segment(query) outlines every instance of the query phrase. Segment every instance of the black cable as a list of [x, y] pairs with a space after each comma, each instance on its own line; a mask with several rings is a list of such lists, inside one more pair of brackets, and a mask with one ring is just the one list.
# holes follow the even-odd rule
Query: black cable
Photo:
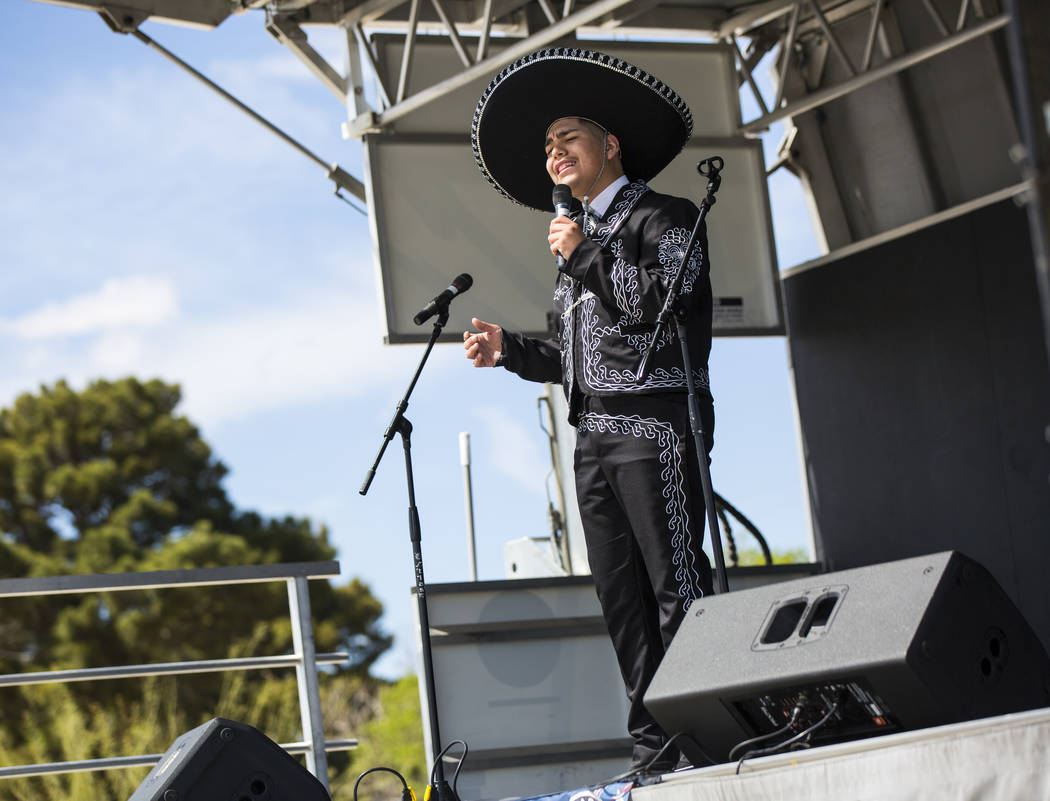
[[700, 746], [692, 736], [686, 732], [680, 731], [671, 736], [650, 760], [643, 765], [613, 777], [599, 786], [627, 780], [648, 772], [651, 768], [674, 742], [680, 738], [687, 738], [692, 741], [696, 749], [711, 766], [717, 764]]
[[805, 729], [787, 740], [765, 749], [758, 749], [746, 752], [739, 761], [736, 767], [736, 773], [738, 774], [743, 763], [746, 759], [780, 752], [795, 743], [805, 739], [808, 743], [808, 738], [828, 721], [838, 709], [841, 699], [841, 694], [837, 694], [834, 701], [820, 720]]
[[724, 508], [730, 514], [738, 520], [752, 535], [756, 540], [762, 552], [766, 565], [773, 565], [773, 558], [767, 542], [755, 524], [751, 521], [738, 509], [716, 492], [715, 497], [716, 505]]
[[735, 567], [739, 565], [739, 557], [732, 531], [732, 527], [727, 513], [724, 507], [718, 503], [716, 499], [716, 513], [722, 525], [722, 533], [726, 540], [728, 552], [728, 563]]
[[766, 734], [742, 741], [733, 747], [728, 754], [728, 759], [730, 762], [734, 760], [738, 752], [760, 742], [775, 738], [785, 734], [792, 729], [806, 703], [802, 698], [792, 709], [790, 718], [784, 726]]
[[439, 762], [449, 750], [453, 746], [457, 744], [462, 746], [463, 752], [459, 759], [454, 772], [451, 784], [452, 791], [458, 796], [457, 785], [459, 773], [466, 758], [469, 752], [469, 747], [465, 741], [461, 740], [453, 740], [441, 750], [435, 759], [431, 772], [430, 779], [430, 786], [434, 787], [435, 777], [434, 773]]
[[414, 793], [401, 773], [394, 769], [383, 766], [377, 766], [368, 769], [360, 774], [356, 780], [353, 789], [353, 800], [357, 801], [359, 785], [363, 778], [369, 774], [382, 771], [391, 773], [396, 776], [401, 782], [403, 786], [402, 797], [402, 801], [415, 801], [415, 797]]

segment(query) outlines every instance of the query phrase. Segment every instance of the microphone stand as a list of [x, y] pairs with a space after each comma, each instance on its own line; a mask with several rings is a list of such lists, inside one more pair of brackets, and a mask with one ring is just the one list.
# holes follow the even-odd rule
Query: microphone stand
[[698, 465], [715, 561], [716, 585], [718, 594], [729, 592], [724, 555], [715, 508], [714, 496], [706, 450], [703, 444], [703, 430], [689, 350], [686, 326], [689, 311], [678, 301], [687, 266], [708, 212], [716, 202], [715, 193], [719, 190], [724, 162], [720, 156], [714, 156], [699, 163], [696, 170], [708, 179], [706, 196], [700, 203], [699, 215], [690, 236], [677, 273], [660, 312], [649, 345], [641, 361], [636, 381], [643, 384], [648, 374], [648, 362], [673, 313], [682, 353], [683, 368], [686, 376], [688, 413]]
[[421, 547], [421, 529], [415, 497], [411, 452], [411, 440], [412, 424], [404, 414], [408, 406], [408, 402], [425, 364], [450, 314], [446, 304], [440, 311], [429, 341], [405, 395], [398, 404], [393, 418], [385, 432], [382, 444], [372, 466], [367, 473], [358, 494], [366, 496], [386, 449], [396, 433], [401, 435], [404, 449], [409, 505], [409, 531], [412, 544], [416, 590], [417, 611], [420, 623], [424, 673], [427, 691], [430, 736], [434, 759], [432, 771], [432, 789], [438, 801], [459, 801], [457, 795], [445, 778], [439, 729], [428, 610]]

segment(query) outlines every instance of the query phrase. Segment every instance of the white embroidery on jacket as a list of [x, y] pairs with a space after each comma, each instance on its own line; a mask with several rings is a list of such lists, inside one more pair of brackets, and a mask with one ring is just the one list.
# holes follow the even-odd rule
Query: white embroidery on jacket
[[[686, 385], [684, 371], [679, 367], [653, 367], [643, 384], [636, 383], [637, 364], [648, 349], [652, 332], [641, 331], [635, 332], [624, 331], [644, 322], [639, 287], [639, 268], [627, 261], [623, 237], [610, 241], [630, 215], [641, 198], [651, 191], [644, 182], [636, 181], [626, 185], [617, 196], [616, 201], [589, 237], [603, 247], [607, 247], [614, 258], [610, 276], [613, 289], [613, 300], [620, 314], [614, 326], [602, 326], [595, 310], [596, 297], [573, 278], [561, 274], [554, 295], [554, 305], [560, 315], [562, 327], [560, 340], [564, 381], [567, 389], [571, 386], [576, 350], [576, 327], [574, 318], [579, 319], [581, 383], [598, 391], [642, 393], [666, 389], [684, 389]], [[671, 262], [676, 253], [679, 262], [690, 232], [683, 228], [671, 228], [664, 233], [658, 243], [657, 256], [662, 272], [673, 280], [678, 268]], [[606, 339], [620, 340], [639, 354], [633, 368], [616, 369], [604, 364], [602, 342]], [[691, 291], [700, 272], [703, 259], [698, 255], [690, 259], [682, 292]], [[673, 325], [665, 329], [656, 347], [658, 352], [677, 340]], [[710, 387], [707, 369], [694, 368], [694, 380], [699, 388]]]
[[[661, 236], [658, 246], [658, 259], [668, 286], [676, 279], [691, 232], [683, 227], [670, 228]], [[701, 271], [702, 257], [700, 242], [694, 245], [693, 254], [690, 259], [682, 282], [681, 293], [686, 294], [692, 292], [694, 284]]]

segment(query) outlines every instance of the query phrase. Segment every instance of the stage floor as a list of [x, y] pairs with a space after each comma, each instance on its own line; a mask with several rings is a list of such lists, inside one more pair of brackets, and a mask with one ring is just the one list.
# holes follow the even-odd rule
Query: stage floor
[[1050, 801], [1050, 707], [1032, 711], [907, 732], [748, 760], [736, 774], [736, 763], [667, 774], [661, 783], [631, 789], [634, 801]]

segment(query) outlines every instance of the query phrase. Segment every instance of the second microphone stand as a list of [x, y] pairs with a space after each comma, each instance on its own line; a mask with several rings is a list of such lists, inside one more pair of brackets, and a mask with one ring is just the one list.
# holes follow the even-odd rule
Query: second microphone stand
[[444, 326], [449, 320], [447, 305], [440, 312], [429, 341], [405, 395], [398, 404], [393, 418], [386, 430], [381, 447], [359, 491], [361, 495], [367, 494], [386, 449], [395, 435], [400, 434], [403, 441], [409, 505], [409, 531], [412, 544], [417, 608], [421, 633], [421, 643], [428, 702], [429, 728], [433, 756], [432, 781], [431, 785], [436, 801], [458, 801], [457, 794], [445, 778], [439, 729], [428, 609], [421, 546], [421, 529], [415, 496], [411, 451], [412, 424], [404, 414], [408, 406], [408, 400], [419, 378], [425, 364]]
[[703, 443], [704, 436], [688, 344], [687, 326], [688, 310], [678, 300], [689, 262], [709, 210], [716, 202], [715, 194], [719, 190], [724, 162], [721, 157], [715, 156], [699, 162], [697, 171], [708, 179], [706, 196], [701, 202], [698, 216], [676, 274], [659, 315], [648, 347], [640, 363], [637, 382], [643, 384], [648, 374], [648, 362], [673, 314], [682, 353], [683, 368], [686, 376], [688, 413], [699, 470], [715, 562], [716, 587], [719, 594], [729, 592], [724, 558], [706, 449]]

